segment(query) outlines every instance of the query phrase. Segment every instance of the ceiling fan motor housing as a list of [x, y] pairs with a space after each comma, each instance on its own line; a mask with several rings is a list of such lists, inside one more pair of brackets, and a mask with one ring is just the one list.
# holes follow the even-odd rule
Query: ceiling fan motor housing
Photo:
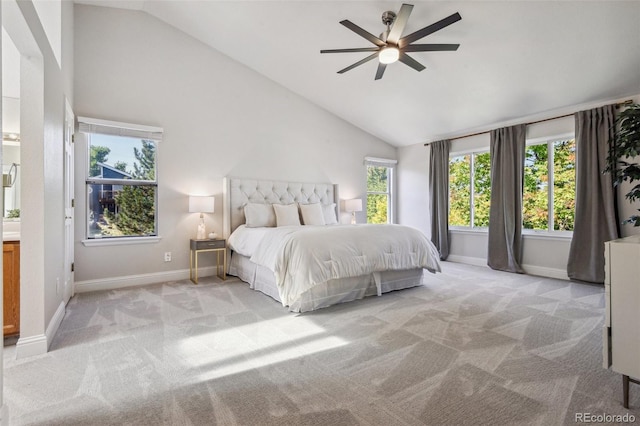
[[393, 11], [387, 11], [382, 13], [382, 20], [383, 24], [387, 26], [387, 29], [383, 32], [381, 33], [379, 37], [383, 42], [387, 42], [387, 39], [390, 32], [390, 27], [393, 23], [395, 21], [396, 15]]
[[382, 13], [382, 23], [388, 26], [392, 25], [395, 20], [396, 16], [396, 13], [392, 11], [387, 11]]

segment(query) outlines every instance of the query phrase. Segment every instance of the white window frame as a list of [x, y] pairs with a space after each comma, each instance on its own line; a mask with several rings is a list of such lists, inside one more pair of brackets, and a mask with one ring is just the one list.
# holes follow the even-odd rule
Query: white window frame
[[[476, 155], [479, 155], [489, 153], [489, 148], [486, 149], [475, 149], [467, 151], [462, 151], [454, 153], [450, 153], [449, 158], [449, 164], [451, 163], [451, 159], [457, 157], [463, 157], [467, 155], [470, 155], [470, 195], [469, 199], [470, 211], [470, 223], [468, 226], [460, 225], [449, 226], [449, 230], [471, 231], [476, 232], [488, 232], [488, 227], [484, 226], [482, 227], [474, 226], [475, 212], [474, 198], [475, 192], [475, 162], [474, 160]], [[450, 202], [451, 202], [450, 192], [448, 197], [449, 207], [449, 212], [451, 208]]]
[[571, 132], [552, 136], [529, 139], [526, 142], [526, 147], [545, 144], [547, 145], [547, 174], [549, 177], [547, 188], [547, 208], [548, 214], [546, 230], [538, 230], [522, 228], [523, 235], [527, 235], [531, 236], [536, 235], [543, 236], [572, 238], [574, 231], [554, 230], [554, 223], [555, 214], [554, 207], [554, 197], [553, 190], [555, 181], [554, 170], [554, 158], [555, 152], [553, 144], [558, 141], [575, 139], [575, 134]]
[[[85, 142], [84, 146], [86, 153], [86, 163], [84, 168], [85, 180], [85, 239], [81, 242], [86, 246], [123, 245], [154, 243], [160, 241], [159, 230], [158, 187], [158, 160], [159, 148], [163, 133], [163, 129], [158, 127], [111, 121], [86, 117], [78, 117], [79, 132], [85, 134]], [[89, 216], [89, 188], [91, 184], [118, 184], [140, 186], [155, 186], [155, 197], [154, 201], [155, 207], [155, 234], [147, 236], [99, 237], [89, 237]], [[145, 181], [126, 179], [104, 179], [89, 176], [90, 139], [92, 134], [101, 134], [150, 140], [154, 141], [156, 147], [155, 158], [155, 181]]]
[[[395, 223], [395, 212], [396, 208], [395, 197], [395, 169], [397, 165], [397, 160], [373, 157], [365, 157], [365, 177], [368, 176], [368, 167], [372, 166], [375, 167], [383, 167], [387, 168], [387, 175], [388, 183], [386, 192], [374, 191], [369, 191], [367, 186], [367, 190], [366, 194], [368, 199], [369, 194], [374, 195], [386, 195], [388, 200], [387, 211], [387, 223], [391, 224]], [[365, 212], [366, 210], [367, 203], [365, 199]]]

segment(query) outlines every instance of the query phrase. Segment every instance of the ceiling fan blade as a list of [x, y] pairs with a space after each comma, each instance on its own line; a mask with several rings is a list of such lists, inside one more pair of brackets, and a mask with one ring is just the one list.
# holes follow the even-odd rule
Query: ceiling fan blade
[[380, 63], [379, 63], [375, 77], [375, 80], [377, 80], [381, 79], [384, 73], [386, 68], [386, 64]]
[[462, 19], [458, 12], [449, 16], [433, 24], [419, 30], [400, 39], [398, 43], [399, 47], [403, 47], [426, 36], [431, 34], [444, 28]]
[[425, 69], [425, 66], [424, 66], [403, 52], [401, 52], [398, 60], [409, 66], [417, 71], [421, 71]]
[[344, 73], [352, 69], [369, 61], [377, 57], [378, 53], [377, 52], [373, 54], [349, 66], [337, 72], [340, 74]]
[[384, 46], [387, 44], [377, 37], [355, 24], [348, 20], [340, 21], [340, 25], [341, 24], [377, 46]]
[[456, 51], [460, 45], [458, 44], [420, 44], [416, 45], [408, 45], [401, 49], [405, 52], [414, 52], [437, 51]]
[[406, 4], [402, 4], [387, 38], [387, 42], [397, 44], [406, 25], [414, 5]]
[[359, 48], [337, 49], [331, 49], [321, 50], [320, 53], [342, 53], [363, 52], [374, 52], [379, 50], [379, 48], [377, 47], [371, 47], [367, 48]]

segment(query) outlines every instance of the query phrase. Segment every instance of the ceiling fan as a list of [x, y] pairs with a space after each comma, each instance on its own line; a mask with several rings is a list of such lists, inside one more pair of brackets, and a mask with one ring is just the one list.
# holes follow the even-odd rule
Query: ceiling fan
[[341, 24], [372, 43], [376, 47], [320, 50], [320, 53], [337, 53], [374, 52], [369, 56], [339, 71], [339, 75], [378, 57], [379, 62], [374, 80], [381, 79], [388, 64], [399, 61], [418, 71], [422, 71], [425, 67], [406, 53], [409, 52], [444, 51], [456, 51], [460, 44], [411, 44], [462, 19], [457, 12], [437, 22], [405, 36], [401, 37], [413, 7], [409, 4], [402, 4], [398, 14], [388, 10], [382, 14], [382, 22], [388, 27], [378, 38], [347, 19], [339, 22]]

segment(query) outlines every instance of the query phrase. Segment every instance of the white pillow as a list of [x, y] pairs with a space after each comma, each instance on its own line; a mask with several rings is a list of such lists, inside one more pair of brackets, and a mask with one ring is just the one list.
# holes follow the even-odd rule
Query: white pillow
[[320, 203], [316, 203], [312, 204], [300, 204], [299, 206], [303, 221], [304, 225], [325, 225], [324, 213]]
[[330, 203], [332, 204], [324, 205], [323, 203], [322, 207], [324, 218], [325, 224], [328, 225], [338, 224], [338, 223], [336, 215], [336, 204], [334, 203]]
[[276, 221], [277, 227], [284, 226], [299, 226], [300, 224], [298, 209], [296, 204], [290, 204], [286, 205], [278, 204], [274, 204], [273, 207], [275, 211]]
[[261, 227], [276, 227], [276, 218], [273, 207], [269, 204], [247, 203], [244, 207], [245, 220], [246, 226], [250, 228]]

